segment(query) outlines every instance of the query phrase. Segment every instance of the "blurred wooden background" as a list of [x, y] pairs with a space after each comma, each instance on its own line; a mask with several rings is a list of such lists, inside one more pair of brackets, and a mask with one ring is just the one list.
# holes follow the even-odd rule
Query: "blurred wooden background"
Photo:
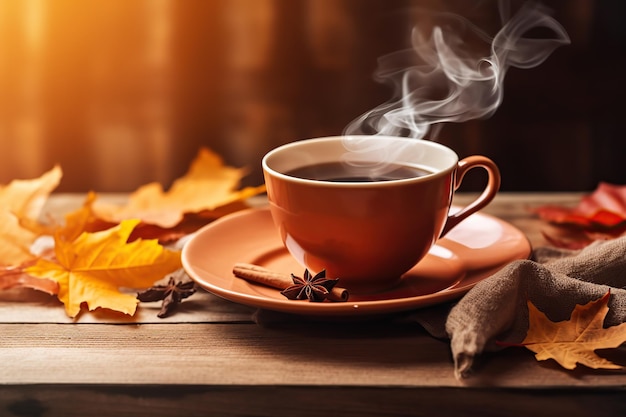
[[[497, 1], [431, 0], [120, 0], [93, 1], [71, 0], [0, 0], [0, 183], [38, 176], [57, 162], [65, 171], [59, 191], [129, 191], [148, 181], [160, 181], [167, 187], [173, 179], [183, 174], [200, 146], [207, 146], [224, 156], [227, 163], [251, 169], [244, 183], [254, 185], [261, 183], [260, 159], [265, 152], [280, 144], [309, 137], [340, 134], [351, 119], [389, 99], [391, 90], [372, 81], [378, 57], [406, 46], [412, 22], [409, 8], [415, 6], [458, 13], [475, 22], [490, 24], [497, 18]], [[444, 126], [439, 138], [463, 156], [477, 152], [492, 157], [502, 168], [504, 190], [591, 190], [600, 181], [626, 183], [623, 101], [625, 91], [626, 2], [619, 0], [556, 0], [544, 2], [569, 33], [573, 44], [559, 49], [541, 66], [526, 70], [510, 69], [504, 84], [504, 102], [492, 118]], [[478, 186], [479, 179], [470, 179], [469, 188]]]

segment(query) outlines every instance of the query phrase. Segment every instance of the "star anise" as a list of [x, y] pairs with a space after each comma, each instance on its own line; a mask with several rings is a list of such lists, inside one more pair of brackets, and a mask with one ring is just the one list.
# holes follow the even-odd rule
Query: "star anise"
[[162, 305], [157, 317], [164, 318], [171, 314], [180, 302], [184, 299], [190, 296], [196, 292], [195, 282], [191, 281], [178, 281], [172, 276], [170, 276], [167, 285], [156, 285], [144, 291], [137, 294], [137, 298], [143, 302], [153, 302], [163, 300]]
[[296, 300], [302, 300], [307, 299], [311, 301], [318, 302], [323, 301], [327, 298], [330, 291], [337, 283], [339, 279], [332, 279], [326, 278], [326, 271], [323, 270], [314, 276], [305, 268], [303, 279], [293, 274], [291, 276], [294, 284], [281, 291], [281, 294], [289, 299]]

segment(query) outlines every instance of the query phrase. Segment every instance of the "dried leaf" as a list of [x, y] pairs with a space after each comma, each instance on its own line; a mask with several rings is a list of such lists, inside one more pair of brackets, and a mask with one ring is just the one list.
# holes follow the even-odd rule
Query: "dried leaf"
[[21, 180], [14, 180], [7, 185], [0, 187], [0, 206], [4, 210], [10, 211], [21, 217], [36, 218], [39, 216], [49, 194], [58, 185], [62, 175], [61, 167], [56, 166], [37, 179]]
[[36, 278], [24, 273], [22, 268], [7, 268], [0, 271], [0, 290], [5, 290], [18, 287], [23, 288], [28, 288], [48, 293], [48, 294], [53, 295], [58, 293], [58, 284], [52, 280]]
[[529, 301], [529, 329], [527, 335], [522, 344], [530, 350], [536, 353], [535, 358], [539, 360], [555, 359], [565, 369], [575, 369], [577, 362], [590, 368], [621, 369], [622, 367], [597, 355], [594, 351], [598, 349], [616, 348], [626, 341], [626, 323], [606, 328], [603, 327], [604, 318], [609, 310], [608, 305], [610, 292], [601, 298], [583, 305], [577, 305], [574, 309], [569, 320], [555, 323], [551, 321]]
[[582, 249], [590, 244], [595, 240], [591, 237], [583, 230], [571, 227], [563, 227], [555, 225], [549, 225], [541, 230], [543, 237], [552, 245], [556, 247], [574, 250]]
[[90, 311], [100, 307], [122, 312], [131, 315], [135, 313], [138, 301], [133, 294], [120, 293], [120, 288], [146, 288], [169, 273], [181, 267], [180, 253], [166, 250], [154, 240], [137, 240], [128, 244], [128, 239], [139, 220], [126, 220], [116, 227], [100, 232], [82, 234], [73, 241], [67, 241], [59, 235], [55, 236], [55, 260], [40, 259], [34, 266], [27, 268], [25, 272], [36, 277], [50, 279], [58, 283], [59, 287], [58, 297], [65, 305], [66, 312], [69, 317], [76, 317], [81, 310], [81, 304], [86, 303]]
[[551, 223], [553, 227], [543, 230], [543, 234], [550, 243], [556, 246], [574, 249], [583, 247], [596, 240], [604, 240], [616, 238], [626, 234], [626, 186], [621, 186], [605, 183], [600, 183], [594, 192], [582, 198], [578, 205], [572, 208], [552, 205], [541, 206], [533, 210], [540, 218]]
[[183, 220], [173, 227], [168, 228], [146, 223], [140, 223], [131, 234], [130, 241], [140, 238], [147, 239], [156, 239], [163, 244], [170, 243], [196, 231], [210, 222], [228, 214], [248, 207], [245, 203], [238, 201], [220, 207], [213, 210], [207, 210], [196, 213], [184, 213]]
[[65, 224], [61, 227], [56, 229], [54, 233], [57, 239], [62, 239], [69, 242], [73, 241], [84, 232], [88, 232], [92, 233], [109, 229], [115, 226], [117, 223], [106, 222], [98, 218], [94, 212], [93, 207], [97, 197], [95, 193], [89, 192], [82, 206], [74, 211], [65, 215]]
[[617, 185], [601, 182], [593, 193], [583, 197], [577, 206], [571, 208], [552, 205], [548, 205], [540, 207], [534, 210], [544, 219], [553, 223], [566, 224], [576, 224], [582, 226], [592, 226], [610, 228], [617, 226], [626, 220], [626, 186]]
[[37, 237], [37, 234], [21, 226], [19, 220], [14, 214], [0, 210], [0, 264], [7, 266], [16, 265], [34, 258], [30, 251], [30, 247]]
[[94, 209], [98, 216], [107, 221], [115, 223], [125, 219], [134, 218], [141, 219], [143, 223], [166, 229], [174, 228], [181, 223], [186, 213], [202, 213], [202, 217], [211, 217], [211, 212], [218, 211], [223, 207], [246, 199], [264, 191], [264, 186], [245, 188], [237, 191], [241, 179], [245, 174], [245, 170], [226, 166], [218, 155], [203, 147], [186, 174], [175, 181], [170, 189], [165, 193], [160, 183], [151, 183], [141, 187], [132, 194], [127, 204], [122, 206], [95, 204]]
[[30, 247], [42, 230], [37, 230], [38, 220], [42, 209], [48, 196], [59, 184], [62, 174], [60, 167], [56, 166], [38, 178], [30, 180], [15, 180], [5, 186], [0, 187], [0, 265], [19, 265], [34, 258], [30, 251]]

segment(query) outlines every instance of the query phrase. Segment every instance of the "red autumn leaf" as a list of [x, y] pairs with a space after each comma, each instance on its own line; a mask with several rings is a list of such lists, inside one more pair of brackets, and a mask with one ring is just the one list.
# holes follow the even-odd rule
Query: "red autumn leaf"
[[552, 223], [561, 224], [572, 224], [584, 227], [591, 227], [599, 229], [609, 229], [626, 227], [623, 223], [626, 223], [626, 186], [621, 186], [605, 183], [600, 183], [594, 192], [582, 198], [578, 205], [572, 208], [550, 205], [539, 207], [534, 210], [541, 218]]
[[592, 214], [596, 213], [600, 211], [604, 211], [612, 213], [619, 217], [622, 221], [626, 220], [626, 186], [615, 185], [601, 182], [592, 194], [583, 198], [579, 204], [578, 209], [581, 213]]
[[622, 186], [605, 183], [600, 183], [594, 192], [582, 198], [578, 205], [574, 207], [566, 207], [551, 205], [541, 206], [533, 210], [542, 219], [552, 224], [551, 228], [542, 231], [545, 238], [553, 245], [572, 249], [581, 248], [596, 240], [605, 240], [623, 236], [626, 232], [626, 186]]

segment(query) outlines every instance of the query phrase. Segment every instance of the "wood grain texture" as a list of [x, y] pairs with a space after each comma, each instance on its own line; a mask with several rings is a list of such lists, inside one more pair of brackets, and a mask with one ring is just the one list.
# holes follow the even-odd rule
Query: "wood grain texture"
[[[77, 323], [64, 323], [30, 317], [22, 322], [6, 314], [0, 314], [0, 416], [193, 416], [208, 415], [231, 416], [299, 416], [328, 415], [357, 416], [430, 416], [434, 415], [481, 416], [519, 415], [528, 416], [609, 416], [626, 414], [626, 372], [577, 369], [571, 372], [562, 370], [553, 361], [539, 362], [524, 348], [513, 348], [482, 355], [471, 378], [463, 381], [455, 380], [448, 342], [431, 337], [405, 313], [367, 319], [363, 318], [328, 322], [275, 313], [256, 325], [254, 311], [205, 293], [201, 306], [190, 303], [190, 309], [173, 321], [148, 320], [138, 323], [91, 320]], [[528, 208], [545, 204], [576, 205], [579, 194], [501, 194], [485, 211], [512, 223], [524, 231], [534, 246], [545, 245], [540, 231], [543, 225]], [[626, 365], [626, 348], [611, 351], [613, 361]], [[6, 296], [0, 305], [18, 312], [23, 307]], [[454, 204], [465, 205], [474, 195], [459, 195]], [[55, 201], [58, 211], [65, 201]]]
[[291, 323], [277, 324], [270, 328], [250, 323], [222, 323], [119, 325], [8, 324], [0, 325], [0, 332], [3, 336], [1, 353], [3, 362], [1, 381], [5, 384], [138, 384], [335, 386], [460, 387], [464, 386], [512, 388], [565, 387], [610, 387], [626, 385], [626, 374], [622, 372], [585, 371], [565, 372], [551, 362], [538, 364], [529, 352], [521, 348], [485, 355], [472, 378], [462, 382], [455, 379], [447, 342], [434, 339], [424, 332], [417, 324], [399, 321], [397, 316], [377, 321], [337, 323]]

